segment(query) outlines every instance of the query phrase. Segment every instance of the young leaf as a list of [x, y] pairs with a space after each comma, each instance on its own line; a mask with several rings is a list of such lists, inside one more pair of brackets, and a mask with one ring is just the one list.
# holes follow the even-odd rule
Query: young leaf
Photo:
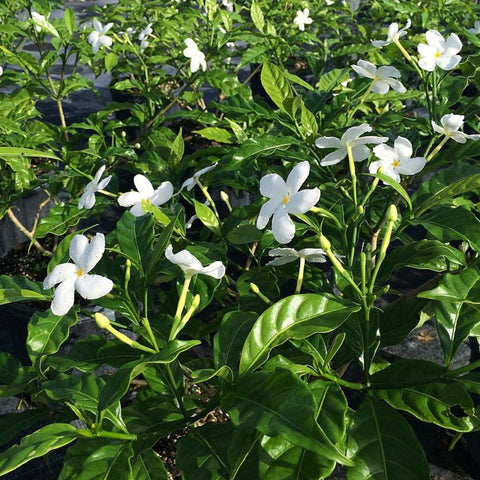
[[264, 32], [263, 31], [265, 25], [265, 21], [263, 13], [261, 8], [259, 4], [254, 0], [252, 3], [250, 12], [252, 20], [254, 24], [260, 32]]
[[293, 99], [293, 93], [289, 83], [283, 71], [275, 65], [265, 61], [261, 73], [261, 81], [265, 90], [274, 103], [283, 111], [287, 113], [284, 102], [288, 99]]
[[30, 300], [39, 301], [47, 301], [51, 300], [51, 295], [43, 293], [44, 292], [42, 284], [39, 282], [33, 282], [24, 277], [18, 276], [10, 277], [6, 275], [2, 275], [0, 278], [0, 305], [14, 302]]
[[212, 209], [211, 209], [206, 205], [193, 199], [194, 203], [195, 209], [196, 214], [205, 227], [206, 227], [217, 235], [221, 235], [220, 227], [218, 219]]
[[170, 477], [160, 456], [150, 448], [138, 456], [133, 463], [132, 468], [132, 478], [136, 480], [169, 480]]

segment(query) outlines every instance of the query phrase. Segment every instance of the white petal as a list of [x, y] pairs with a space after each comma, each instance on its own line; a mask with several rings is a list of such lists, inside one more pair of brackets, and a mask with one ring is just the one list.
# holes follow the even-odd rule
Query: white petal
[[94, 27], [95, 31], [100, 32], [103, 30], [103, 26], [102, 23], [97, 20], [97, 18], [93, 18], [93, 29]]
[[69, 278], [76, 277], [77, 266], [71, 263], [64, 263], [62, 264], [58, 264], [46, 277], [43, 282], [43, 289], [49, 289], [59, 283], [63, 282]]
[[459, 143], [463, 144], [466, 143], [467, 137], [466, 133], [454, 131], [456, 132], [451, 132], [449, 135], [450, 138], [456, 142]]
[[441, 117], [441, 124], [442, 124], [446, 132], [451, 133], [451, 132], [459, 130], [463, 125], [464, 121], [464, 117], [463, 115], [451, 114], [447, 114]]
[[352, 69], [358, 74], [365, 77], [374, 79], [377, 69], [377, 67], [372, 63], [367, 61], [361, 60], [360, 60], [355, 64], [351, 65]]
[[362, 124], [362, 125], [349, 128], [345, 132], [342, 136], [341, 140], [344, 145], [345, 145], [356, 139], [365, 133], [369, 132], [373, 129], [370, 125], [366, 124]]
[[273, 217], [272, 226], [272, 231], [275, 238], [277, 242], [284, 244], [288, 243], [294, 238], [295, 232], [295, 226], [293, 222], [288, 215], [285, 208], [279, 208], [275, 213]]
[[269, 200], [264, 204], [262, 206], [260, 210], [259, 214], [257, 218], [256, 227], [258, 229], [264, 229], [268, 222], [270, 218], [274, 213], [282, 204], [282, 199], [278, 197], [277, 198], [273, 198]]
[[85, 253], [87, 249], [89, 242], [87, 237], [83, 235], [75, 235], [70, 244], [69, 249], [69, 253], [70, 257], [74, 262], [78, 266], [83, 266], [85, 262]]
[[301, 250], [300, 249], [299, 253], [304, 256], [307, 262], [314, 263], [322, 263], [326, 262], [326, 257], [325, 259], [326, 252], [321, 249], [315, 248], [306, 248]]
[[440, 134], [445, 135], [446, 133], [444, 129], [445, 128], [440, 127], [435, 121], [432, 121], [432, 126], [435, 132], [439, 133]]
[[166, 181], [161, 184], [155, 191], [153, 195], [152, 195], [150, 199], [152, 204], [156, 206], [162, 205], [171, 199], [173, 194], [173, 186], [170, 181]]
[[130, 213], [136, 217], [140, 217], [146, 214], [146, 213], [143, 209], [142, 203], [140, 202], [135, 204], [130, 208]]
[[199, 273], [207, 275], [212, 277], [218, 279], [222, 278], [225, 274], [226, 271], [225, 266], [221, 261], [217, 261], [205, 267], [203, 267]]
[[279, 266], [287, 264], [295, 261], [300, 257], [289, 256], [285, 256], [283, 257], [279, 257], [272, 260], [266, 263], [266, 266]]
[[453, 55], [448, 57], [443, 57], [436, 59], [436, 64], [442, 69], [447, 71], [451, 70], [456, 67], [461, 60], [461, 56], [457, 55]]
[[[381, 144], [374, 147], [373, 151], [376, 157], [382, 160], [390, 163], [394, 161], [395, 156], [395, 152], [393, 148], [385, 144]], [[374, 163], [376, 162], [371, 162]]]
[[195, 185], [195, 181], [193, 177], [190, 178], [184, 181], [178, 193], [179, 193], [185, 188], [187, 188], [187, 192], [188, 191], [192, 190]]
[[112, 177], [111, 175], [107, 177], [99, 182], [97, 186], [97, 190], [101, 190], [105, 188], [109, 183]]
[[430, 59], [434, 59], [436, 51], [434, 47], [430, 45], [421, 43], [417, 45], [417, 50], [418, 52], [421, 57], [426, 57]]
[[373, 94], [374, 93], [381, 94], [381, 95], [385, 94], [389, 91], [390, 87], [389, 83], [383, 80], [376, 80], [372, 89]]
[[260, 181], [260, 191], [261, 195], [269, 198], [276, 197], [280, 197], [282, 198], [289, 193], [285, 182], [279, 175], [274, 173], [275, 174], [268, 174], [262, 177]]
[[82, 259], [82, 263], [77, 263], [77, 265], [81, 267], [84, 273], [87, 273], [94, 268], [94, 267], [100, 260], [103, 255], [105, 248], [105, 237], [103, 233], [97, 233], [86, 248], [83, 255]]
[[188, 250], [183, 250], [173, 255], [173, 248], [170, 244], [166, 249], [165, 254], [166, 258], [171, 262], [180, 266], [185, 273], [192, 274], [196, 274], [202, 271], [203, 267], [200, 261], [192, 254]]
[[305, 213], [311, 209], [319, 200], [320, 196], [320, 190], [317, 188], [300, 191], [291, 197], [289, 202], [285, 206], [287, 212], [295, 214], [301, 214]]
[[332, 152], [325, 157], [320, 162], [321, 166], [329, 166], [337, 164], [345, 158], [347, 154], [347, 150], [344, 148], [342, 148]]
[[404, 85], [398, 80], [391, 78], [387, 79], [385, 79], [385, 82], [387, 82], [395, 92], [400, 93], [405, 93], [406, 91], [406, 89]]
[[378, 48], [381, 48], [391, 43], [390, 41], [375, 40], [371, 40], [372, 45]]
[[388, 141], [388, 137], [367, 136], [363, 137], [361, 137], [351, 143], [352, 146], [367, 144], [380, 144], [385, 142]]
[[375, 174], [377, 173], [380, 167], [382, 167], [382, 171], [383, 169], [385, 164], [390, 164], [392, 163], [384, 160], [377, 160], [379, 161], [374, 161], [370, 163], [368, 168], [370, 173]]
[[365, 160], [370, 156], [370, 152], [369, 148], [364, 145], [357, 145], [352, 148], [352, 154], [354, 162], [360, 162]]
[[424, 167], [426, 163], [425, 158], [421, 157], [415, 157], [399, 163], [401, 164], [395, 169], [399, 174], [406, 175], [413, 175], [420, 172]]
[[425, 56], [420, 59], [418, 63], [419, 67], [426, 71], [434, 71], [436, 65], [435, 58], [436, 57], [430, 56]]
[[143, 196], [140, 192], [127, 192], [123, 194], [118, 198], [118, 202], [120, 206], [125, 207], [130, 207], [136, 204], [141, 203]]
[[443, 51], [445, 47], [445, 41], [443, 37], [438, 31], [434, 30], [430, 30], [425, 33], [426, 39], [428, 44], [432, 46], [438, 51], [438, 50]]
[[89, 192], [85, 191], [79, 199], [78, 208], [81, 209], [85, 208], [86, 209], [92, 209], [96, 202], [95, 194], [93, 192]]
[[457, 34], [453, 33], [451, 34], [450, 34], [445, 43], [445, 47], [449, 54], [451, 54], [458, 53], [462, 48], [462, 43], [460, 39]]
[[303, 161], [295, 166], [291, 171], [288, 176], [286, 182], [290, 194], [296, 193], [308, 177], [310, 170], [310, 165], [308, 161]]
[[85, 275], [77, 278], [75, 284], [75, 288], [82, 297], [86, 299], [96, 299], [101, 297], [107, 294], [112, 290], [113, 286], [113, 282], [109, 279], [105, 277], [98, 275]]
[[400, 72], [397, 68], [390, 66], [382, 66], [378, 68], [377, 73], [377, 77], [384, 79], [390, 77], [396, 78], [400, 78], [401, 77], [401, 73]]
[[320, 137], [315, 141], [315, 145], [319, 148], [336, 148], [336, 149], [345, 147], [344, 146], [343, 144], [338, 138], [334, 137]]
[[75, 288], [74, 286], [77, 279], [75, 275], [65, 280], [59, 284], [55, 291], [53, 300], [51, 304], [51, 311], [56, 315], [65, 315], [70, 309], [74, 303], [74, 296]]
[[94, 177], [95, 184], [96, 183], [98, 183], [104, 172], [106, 168], [105, 164], [104, 166], [103, 164], [97, 171]]
[[399, 161], [404, 161], [410, 159], [413, 151], [411, 142], [406, 138], [398, 136], [394, 143], [394, 147], [395, 153]]
[[147, 198], [153, 195], [154, 191], [153, 187], [150, 181], [144, 176], [140, 174], [136, 174], [134, 178], [134, 182], [135, 186], [140, 193], [142, 194], [143, 198]]

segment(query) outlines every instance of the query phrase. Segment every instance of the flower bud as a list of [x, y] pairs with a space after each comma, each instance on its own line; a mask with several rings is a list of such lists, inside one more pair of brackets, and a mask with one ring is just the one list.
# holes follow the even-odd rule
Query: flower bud
[[331, 249], [331, 244], [329, 240], [322, 234], [320, 236], [320, 245], [323, 250], [327, 251]]
[[396, 206], [393, 204], [388, 208], [386, 216], [388, 222], [394, 223], [397, 219], [398, 218], [398, 214]]
[[222, 190], [220, 193], [220, 198], [221, 198], [223, 202], [228, 203], [229, 203], [229, 197], [227, 193]]
[[94, 318], [98, 327], [102, 329], [108, 329], [110, 326], [110, 321], [106, 316], [101, 313], [98, 312], [94, 314]]

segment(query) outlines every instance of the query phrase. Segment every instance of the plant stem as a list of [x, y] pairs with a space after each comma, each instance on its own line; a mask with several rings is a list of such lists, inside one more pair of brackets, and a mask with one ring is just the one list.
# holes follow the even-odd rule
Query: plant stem
[[169, 337], [169, 340], [173, 340], [178, 327], [181, 320], [183, 310], [185, 306], [188, 291], [192, 276], [185, 274], [185, 278], [184, 283], [181, 294], [178, 301], [177, 307], [172, 326]]
[[303, 281], [304, 275], [304, 271], [306, 260], [304, 256], [300, 256], [300, 261], [298, 275], [297, 282], [296, 286], [295, 293], [300, 293]]

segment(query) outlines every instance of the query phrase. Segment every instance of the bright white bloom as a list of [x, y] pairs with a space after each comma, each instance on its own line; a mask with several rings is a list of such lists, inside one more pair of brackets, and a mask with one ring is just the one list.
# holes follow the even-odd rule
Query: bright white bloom
[[149, 45], [148, 38], [153, 32], [152, 25], [152, 23], [149, 23], [145, 29], [144, 29], [139, 33], [138, 38], [139, 39], [141, 43], [140, 47], [142, 50], [148, 46]]
[[352, 148], [352, 154], [354, 162], [359, 162], [367, 159], [370, 155], [370, 151], [366, 144], [379, 144], [387, 141], [389, 137], [382, 137], [370, 136], [360, 137], [365, 133], [369, 132], [373, 129], [367, 123], [362, 125], [349, 128], [345, 132], [340, 139], [333, 137], [320, 137], [315, 141], [315, 145], [319, 148], [333, 148], [336, 150], [329, 154], [320, 162], [322, 166], [329, 166], [337, 164], [347, 156], [347, 147]]
[[0, 76], [3, 75], [3, 67], [0, 66]]
[[43, 25], [44, 27], [47, 22], [45, 16], [38, 13], [39, 12], [32, 11], [31, 13], [31, 17], [33, 22], [35, 26], [35, 30], [40, 33]]
[[277, 242], [285, 244], [291, 241], [295, 234], [295, 226], [292, 220], [290, 219], [289, 214], [303, 214], [312, 208], [318, 201], [320, 197], [320, 190], [316, 188], [299, 191], [300, 187], [304, 183], [308, 176], [310, 171], [310, 165], [308, 161], [304, 161], [295, 166], [291, 171], [287, 178], [286, 182], [277, 174], [268, 174], [262, 177], [260, 181], [260, 193], [270, 199], [262, 206], [258, 216], [256, 226], [259, 229], [264, 229], [272, 216], [273, 214], [272, 227], [272, 231]]
[[232, 12], [234, 11], [234, 6], [231, 0], [222, 0], [222, 5], [225, 7], [227, 11]]
[[218, 162], [215, 162], [215, 163], [196, 172], [194, 174], [192, 177], [184, 181], [180, 189], [179, 193], [185, 188], [189, 191], [193, 189], [193, 188], [196, 184], [196, 180], [198, 180], [200, 176], [214, 169], [218, 164]]
[[444, 70], [451, 70], [457, 66], [461, 59], [461, 56], [456, 54], [462, 49], [462, 43], [457, 35], [453, 33], [445, 40], [441, 34], [435, 30], [430, 30], [426, 32], [427, 45], [422, 43], [418, 45], [417, 49], [420, 56], [419, 65], [421, 68], [427, 71], [433, 71], [437, 65]]
[[195, 41], [190, 38], [187, 38], [184, 43], [186, 44], [187, 48], [182, 53], [188, 58], [190, 58], [190, 69], [192, 73], [195, 73], [201, 66], [204, 72], [207, 67], [206, 61], [204, 53], [200, 51]]
[[130, 212], [135, 216], [143, 216], [145, 213], [142, 207], [142, 201], [155, 206], [161, 205], [169, 200], [173, 194], [173, 186], [169, 181], [163, 182], [155, 191], [150, 181], [144, 176], [138, 173], [134, 178], [134, 183], [137, 191], [128, 192], [121, 195], [118, 199], [119, 204], [124, 207], [131, 207]]
[[84, 299], [97, 299], [109, 293], [113, 287], [113, 282], [108, 278], [101, 276], [88, 274], [100, 260], [105, 250], [105, 236], [101, 233], [97, 233], [90, 243], [85, 235], [76, 235], [73, 239], [70, 245], [69, 250], [70, 257], [74, 263], [65, 263], [57, 265], [44, 280], [43, 285], [44, 289], [49, 289], [57, 285], [51, 306], [52, 312], [56, 315], [65, 315], [74, 304], [74, 294], [76, 290]]
[[94, 17], [93, 24], [94, 30], [88, 36], [88, 42], [91, 44], [93, 53], [96, 54], [101, 46], [110, 47], [112, 44], [112, 39], [108, 36], [106, 34], [110, 29], [113, 25], [113, 23], [109, 23], [104, 26]]
[[355, 72], [361, 76], [372, 79], [373, 83], [372, 92], [379, 94], [384, 94], [388, 92], [391, 87], [395, 92], [400, 93], [406, 92], [406, 87], [397, 79], [401, 77], [401, 73], [395, 67], [389, 66], [381, 66], [377, 68], [373, 63], [359, 59], [358, 63], [350, 66], [355, 70]]
[[268, 255], [278, 257], [265, 264], [268, 266], [278, 266], [293, 262], [303, 257], [307, 262], [316, 263], [322, 263], [326, 262], [325, 251], [318, 248], [307, 248], [297, 251], [292, 248], [276, 248], [269, 251]]
[[480, 134], [467, 134], [458, 130], [463, 127], [464, 119], [464, 115], [449, 114], [445, 114], [440, 120], [442, 126], [439, 126], [436, 122], [432, 121], [432, 125], [434, 130], [438, 133], [450, 138], [459, 143], [466, 143], [466, 139], [476, 140], [480, 139]]
[[474, 23], [474, 27], [470, 29], [468, 29], [469, 32], [475, 35], [476, 35], [480, 34], [480, 21], [478, 20], [477, 19]]
[[400, 38], [406, 35], [406, 31], [410, 28], [412, 20], [408, 19], [405, 27], [399, 29], [398, 23], [393, 23], [389, 26], [387, 35], [387, 39], [384, 41], [379, 40], [371, 41], [374, 46], [379, 48], [383, 47], [392, 43], [399, 42]]
[[179, 266], [183, 271], [186, 277], [191, 277], [198, 274], [204, 274], [212, 277], [218, 279], [222, 278], [225, 274], [226, 270], [224, 264], [220, 261], [216, 261], [205, 267], [201, 263], [195, 256], [186, 250], [182, 250], [174, 255], [172, 246], [170, 243], [165, 252], [166, 258], [171, 262]]
[[394, 148], [384, 144], [378, 145], [373, 149], [374, 154], [380, 160], [372, 162], [369, 166], [370, 173], [377, 173], [380, 167], [382, 168], [382, 173], [392, 178], [397, 182], [400, 182], [400, 174], [405, 175], [413, 175], [421, 171], [424, 167], [426, 163], [425, 158], [421, 157], [411, 158], [413, 150], [410, 141], [406, 138], [399, 136], [394, 142]]
[[334, 0], [325, 0], [326, 5], [329, 6], [333, 5], [335, 3]]
[[306, 8], [302, 11], [298, 9], [296, 16], [293, 21], [298, 27], [300, 31], [304, 31], [305, 29], [305, 25], [307, 25], [312, 24], [313, 20], [309, 17], [309, 13], [310, 13], [308, 8]]
[[110, 181], [112, 177], [111, 175], [104, 179], [100, 180], [107, 166], [103, 165], [96, 173], [94, 179], [87, 184], [81, 197], [78, 204], [78, 209], [90, 209], [94, 206], [96, 201], [95, 194], [98, 191], [103, 189], [107, 186]]

